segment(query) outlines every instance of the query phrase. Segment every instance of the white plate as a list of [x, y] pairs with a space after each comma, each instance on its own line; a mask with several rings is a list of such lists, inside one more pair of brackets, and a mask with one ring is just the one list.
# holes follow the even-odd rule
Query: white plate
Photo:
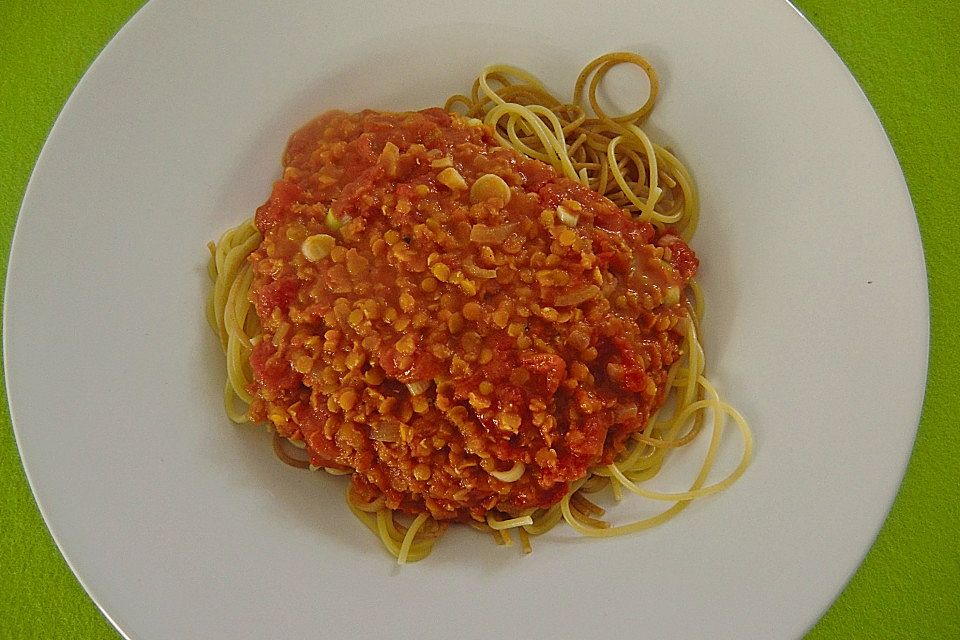
[[[144, 8], [111, 43], [77, 87], [50, 135], [27, 191], [13, 243], [6, 296], [4, 345], [12, 416], [24, 465], [49, 529], [85, 588], [122, 633], [131, 638], [375, 637], [656, 637], [795, 638], [816, 621], [855, 570], [883, 521], [908, 459], [923, 396], [928, 334], [926, 284], [918, 230], [907, 189], [884, 132], [854, 80], [820, 36], [785, 2], [751, 0], [732, 3], [578, 2], [391, 4], [304, 1], [287, 3], [156, 1]], [[696, 504], [665, 527], [610, 541], [581, 540], [558, 528], [526, 558], [468, 530], [449, 534], [427, 561], [399, 570], [344, 507], [342, 481], [285, 468], [274, 460], [263, 431], [230, 426], [221, 411], [222, 359], [204, 320], [206, 241], [249, 214], [266, 196], [288, 133], [328, 107], [401, 109], [428, 106], [465, 87], [483, 64], [503, 60], [537, 71], [557, 90], [567, 91], [580, 67], [597, 53], [628, 48], [648, 56], [662, 75], [663, 92], [649, 128], [655, 138], [671, 143], [691, 167], [703, 196], [703, 222], [696, 240], [708, 302], [706, 341], [712, 378], [752, 422], [759, 442], [754, 465], [731, 490]]]

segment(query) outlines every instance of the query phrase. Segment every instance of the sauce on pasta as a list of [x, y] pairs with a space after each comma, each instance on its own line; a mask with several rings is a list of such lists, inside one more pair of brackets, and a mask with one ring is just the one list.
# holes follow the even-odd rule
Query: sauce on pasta
[[[584, 68], [575, 86], [573, 103], [562, 103], [524, 70], [502, 65], [486, 68], [467, 95], [452, 95], [443, 109], [393, 113], [329, 111], [306, 124], [289, 138], [280, 179], [252, 219], [227, 232], [212, 249], [210, 272], [215, 284], [207, 312], [227, 355], [226, 411], [233, 421], [266, 423], [274, 433], [274, 451], [286, 463], [350, 476], [347, 504], [400, 562], [423, 559], [449, 522], [466, 522], [508, 545], [514, 529], [529, 552], [529, 537], [547, 531], [562, 519], [583, 535], [602, 537], [637, 531], [670, 520], [694, 499], [721, 491], [745, 472], [753, 443], [746, 421], [720, 397], [704, 374], [704, 359], [698, 336], [703, 300], [694, 278], [700, 262], [687, 243], [697, 227], [697, 195], [688, 171], [672, 153], [652, 142], [638, 125], [652, 109], [659, 85], [652, 67], [633, 53], [603, 55]], [[670, 452], [694, 441], [710, 417], [713, 427], [703, 467], [684, 492], [652, 492], [641, 483], [657, 474]], [[631, 114], [613, 117], [603, 112], [595, 94], [610, 67], [632, 63], [649, 75], [650, 98]], [[618, 501], [624, 491], [674, 504], [656, 516], [612, 527], [588, 495], [609, 487]], [[744, 440], [741, 462], [723, 480], [708, 483], [727, 416], [733, 419]]]
[[[264, 240], [250, 258], [255, 276], [251, 290], [263, 333], [251, 356], [254, 376], [252, 420], [270, 421], [282, 437], [304, 441], [313, 465], [351, 468], [355, 494], [369, 503], [381, 498], [388, 507], [435, 518], [484, 521], [491, 510], [511, 515], [552, 506], [595, 464], [610, 464], [663, 400], [667, 373], [679, 355], [686, 312], [678, 294], [696, 271], [697, 258], [676, 235], [656, 233], [653, 225], [628, 218], [612, 203], [539, 162], [499, 146], [483, 125], [433, 109], [415, 113], [327, 113], [294, 134], [286, 151], [284, 176], [255, 218]], [[320, 255], [303, 250], [319, 238], [327, 243]], [[558, 210], [577, 217], [575, 226], [564, 224]], [[328, 213], [336, 220], [337, 233], [330, 236]]]

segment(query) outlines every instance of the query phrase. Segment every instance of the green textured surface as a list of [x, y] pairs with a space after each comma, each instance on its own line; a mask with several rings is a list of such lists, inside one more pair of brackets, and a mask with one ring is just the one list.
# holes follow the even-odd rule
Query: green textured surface
[[[960, 393], [960, 341], [953, 327], [960, 303], [960, 224], [957, 210], [960, 197], [960, 4], [954, 0], [907, 2], [798, 0], [797, 5], [835, 48], [861, 84], [884, 125], [905, 172], [920, 223], [928, 267], [931, 296], [932, 343], [928, 389], [916, 445], [906, 477], [883, 530], [851, 583], [807, 637], [817, 640], [829, 638], [960, 638], [960, 434], [955, 417], [955, 401]], [[138, 7], [140, 0], [89, 0], [82, 2], [3, 0], [0, 4], [0, 276], [5, 279], [10, 239], [27, 180], [47, 133], [69, 93], [101, 48]], [[0, 638], [118, 638], [82, 590], [55, 547], [41, 519], [23, 474], [9, 422], [5, 392], [0, 388], [0, 548]]]

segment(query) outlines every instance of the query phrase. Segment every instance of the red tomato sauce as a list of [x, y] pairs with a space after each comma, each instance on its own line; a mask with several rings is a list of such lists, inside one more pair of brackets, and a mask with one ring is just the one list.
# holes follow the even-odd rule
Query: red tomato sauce
[[[353, 469], [353, 491], [367, 500], [384, 499], [387, 507], [447, 520], [482, 520], [491, 509], [508, 515], [553, 505], [594, 466], [612, 462], [664, 401], [668, 369], [680, 356], [687, 311], [678, 294], [697, 270], [697, 256], [676, 236], [634, 220], [607, 199], [554, 172], [549, 166], [497, 145], [488, 128], [434, 108], [414, 113], [328, 112], [293, 134], [283, 158], [284, 173], [254, 219], [264, 241], [251, 257], [255, 275], [251, 296], [264, 329], [251, 358], [254, 377], [251, 419], [271, 422], [281, 436], [305, 442], [313, 465]], [[509, 482], [496, 476], [523, 468], [519, 478]], [[577, 218], [574, 226], [562, 223], [558, 209]], [[484, 178], [488, 190], [473, 186], [488, 173], [500, 179]]]

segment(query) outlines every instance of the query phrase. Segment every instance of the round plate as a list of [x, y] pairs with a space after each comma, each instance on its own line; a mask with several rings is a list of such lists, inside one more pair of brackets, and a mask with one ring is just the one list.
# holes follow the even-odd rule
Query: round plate
[[[685, 3], [540, 1], [497, 5], [395, 3], [371, 9], [366, 3], [295, 1], [283, 5], [228, 0], [199, 3], [155, 0], [138, 13], [91, 67], [62, 112], [37, 163], [16, 228], [6, 291], [4, 349], [12, 416], [24, 466], [48, 527], [85, 588], [122, 633], [131, 638], [308, 636], [397, 637], [660, 637], [775, 638], [799, 636], [828, 607], [866, 553], [893, 499], [911, 448], [923, 395], [928, 335], [926, 283], [918, 230], [907, 189], [880, 124], [844, 65], [805, 20], [784, 2]], [[222, 357], [205, 321], [207, 241], [252, 212], [268, 194], [286, 138], [299, 125], [326, 108], [399, 110], [430, 106], [467, 87], [483, 64], [505, 61], [535, 71], [557, 92], [568, 92], [581, 65], [602, 52], [624, 49], [642, 52], [660, 71], [663, 92], [648, 128], [653, 138], [671, 146], [691, 168], [703, 196], [702, 227], [692, 243], [701, 256], [709, 372], [726, 397], [752, 421], [758, 443], [754, 465], [731, 490], [698, 502], [664, 527], [604, 542], [580, 539], [562, 527], [535, 541], [534, 554], [525, 557], [467, 529], [451, 532], [425, 562], [399, 569], [344, 505], [344, 480], [287, 468], [274, 459], [264, 430], [229, 425], [221, 408]], [[681, 488], [684, 458], [669, 467], [659, 486]], [[627, 500], [613, 517], [624, 519], [650, 512], [651, 506]], [[723, 445], [725, 466], [737, 456], [734, 437]]]

